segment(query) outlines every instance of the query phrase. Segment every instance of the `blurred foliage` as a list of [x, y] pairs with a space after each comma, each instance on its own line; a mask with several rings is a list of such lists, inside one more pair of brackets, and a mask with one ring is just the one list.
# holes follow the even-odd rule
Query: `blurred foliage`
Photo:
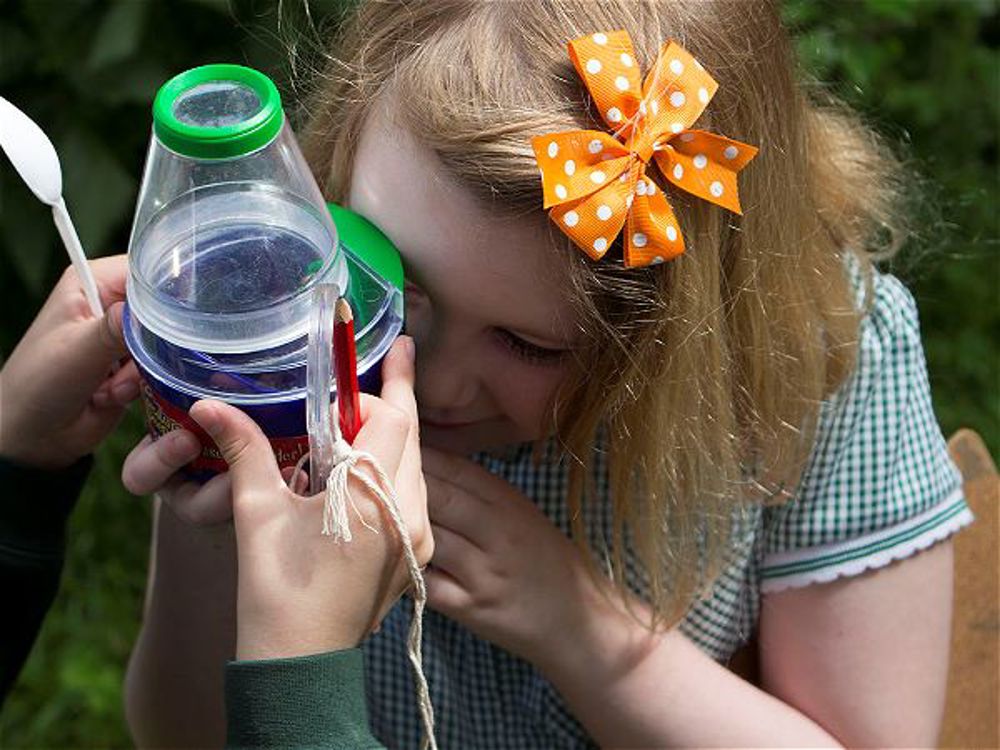
[[[786, 0], [786, 18], [798, 37], [804, 72], [856, 108], [902, 152], [918, 174], [920, 235], [889, 269], [903, 278], [918, 299], [938, 416], [947, 435], [963, 425], [978, 430], [996, 456], [1000, 440], [997, 342], [1000, 338], [997, 177], [1000, 11], [995, 0]], [[176, 72], [205, 62], [238, 61], [267, 71], [281, 83], [288, 82], [289, 12], [297, 23], [329, 18], [338, 1], [278, 4], [277, 0], [111, 0], [6, 0], [0, 20], [0, 92], [40, 123], [55, 143], [63, 165], [66, 200], [90, 255], [124, 251], [150, 129], [150, 104], [158, 86]], [[149, 503], [127, 496], [118, 480], [122, 457], [142, 433], [141, 420], [134, 412], [104, 448], [71, 523], [71, 542], [62, 589], [22, 677], [0, 715], [0, 747], [124, 747], [130, 744], [122, 716], [122, 678], [141, 610], [149, 534]], [[66, 262], [47, 209], [36, 201], [6, 163], [0, 166], [0, 296], [0, 352], [10, 352]]]
[[947, 436], [963, 425], [980, 432], [994, 456], [1000, 455], [1000, 241], [997, 147], [1000, 100], [1000, 4], [995, 0], [861, 0], [836, 3], [790, 0], [785, 4], [786, 20], [797, 35], [799, 54], [806, 71], [859, 111], [895, 145], [914, 171], [918, 235], [887, 268], [905, 281], [917, 299], [937, 416]]
[[[287, 82], [288, 22], [305, 23], [301, 6], [284, 9], [280, 30], [276, 3], [251, 0], [178, 0], [151, 2], [143, 0], [4, 0], [0, 5], [0, 94], [17, 104], [45, 130], [57, 148], [64, 174], [64, 195], [85, 248], [91, 256], [125, 251], [151, 127], [151, 104], [157, 88], [171, 76], [193, 66], [217, 61], [240, 62], [269, 72], [280, 82]], [[136, 409], [98, 453], [95, 469], [70, 524], [70, 546], [61, 590], [22, 676], [0, 714], [0, 747], [130, 747], [122, 709], [122, 685], [127, 658], [139, 627], [149, 542], [150, 512], [148, 500], [129, 497], [119, 482], [122, 459], [143, 433], [142, 421]], [[4, 158], [0, 158], [0, 353], [10, 353], [67, 262], [48, 208], [34, 198]], [[329, 15], [338, 3], [311, 1], [310, 9], [318, 18]]]

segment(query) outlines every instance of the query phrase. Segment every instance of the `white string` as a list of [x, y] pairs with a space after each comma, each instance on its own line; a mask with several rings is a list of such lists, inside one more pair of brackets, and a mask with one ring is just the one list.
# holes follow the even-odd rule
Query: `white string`
[[[404, 554], [414, 591], [413, 595], [414, 609], [408, 636], [407, 653], [414, 671], [419, 704], [425, 735], [422, 744], [423, 750], [438, 750], [434, 732], [434, 718], [427, 681], [422, 666], [422, 620], [427, 598], [426, 587], [421, 568], [414, 553], [412, 541], [398, 507], [398, 500], [392, 484], [374, 456], [366, 452], [354, 450], [342, 437], [336, 416], [331, 420], [334, 437], [333, 454], [333, 467], [327, 480], [324, 504], [322, 534], [332, 537], [334, 541], [349, 543], [352, 539], [347, 506], [349, 502], [356, 515], [367, 528], [374, 532], [379, 532], [365, 521], [349, 492], [348, 481], [352, 475], [382, 504], [391, 516], [401, 540]], [[309, 454], [305, 454], [299, 461], [290, 479], [293, 483]], [[359, 467], [366, 463], [375, 475], [375, 480]], [[337, 408], [330, 411], [337, 415]]]

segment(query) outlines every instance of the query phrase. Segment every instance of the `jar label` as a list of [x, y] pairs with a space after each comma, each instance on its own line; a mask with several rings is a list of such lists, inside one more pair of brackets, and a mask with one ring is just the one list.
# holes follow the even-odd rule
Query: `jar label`
[[[184, 468], [184, 472], [195, 479], [206, 480], [215, 474], [229, 470], [228, 466], [211, 437], [191, 418], [187, 411], [172, 403], [148, 384], [146, 378], [141, 378], [141, 395], [145, 410], [149, 432], [155, 439], [176, 429], [183, 428], [195, 434], [202, 444], [202, 454]], [[309, 451], [308, 434], [298, 436], [274, 437], [268, 438], [274, 452], [279, 468], [294, 467], [302, 456]]]

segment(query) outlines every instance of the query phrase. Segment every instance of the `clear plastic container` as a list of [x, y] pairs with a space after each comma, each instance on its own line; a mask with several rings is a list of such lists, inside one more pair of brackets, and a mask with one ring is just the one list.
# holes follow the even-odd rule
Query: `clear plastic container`
[[[380, 361], [402, 327], [402, 273], [397, 252], [374, 227], [345, 209], [326, 205], [284, 118], [276, 88], [264, 74], [235, 65], [210, 65], [185, 72], [163, 85], [154, 102], [154, 126], [129, 246], [130, 271], [127, 285], [126, 340], [143, 377], [143, 393], [151, 432], [154, 437], [181, 426], [200, 434], [206, 451], [191, 468], [192, 475], [202, 478], [226, 468], [216, 448], [187, 415], [187, 410], [198, 398], [218, 398], [245, 409], [271, 438], [281, 466], [293, 464], [307, 449], [305, 429], [306, 344], [313, 288], [322, 283], [335, 283], [351, 304], [355, 314], [361, 388], [378, 392]], [[332, 211], [351, 239], [350, 248], [340, 240]]]
[[348, 269], [338, 246], [335, 226], [282, 112], [278, 93], [272, 82], [261, 73], [235, 65], [209, 65], [180, 74], [162, 87], [154, 104], [154, 128], [129, 246], [130, 258], [129, 297], [135, 316], [150, 330], [175, 344], [233, 353], [270, 349], [300, 338], [308, 329], [309, 285], [326, 281], [346, 290]]

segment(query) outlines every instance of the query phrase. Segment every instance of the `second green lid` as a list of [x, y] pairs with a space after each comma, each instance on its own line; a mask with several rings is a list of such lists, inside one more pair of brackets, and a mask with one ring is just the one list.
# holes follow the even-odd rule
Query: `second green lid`
[[337, 229], [339, 241], [357, 257], [364, 261], [377, 273], [402, 292], [404, 285], [404, 273], [401, 258], [398, 250], [386, 236], [373, 224], [361, 215], [334, 203], [326, 204]]
[[267, 145], [280, 131], [284, 119], [278, 89], [268, 77], [254, 69], [232, 64], [210, 64], [185, 71], [166, 82], [159, 90], [153, 104], [154, 131], [157, 138], [169, 149], [184, 156], [207, 159], [225, 159], [249, 154]]

